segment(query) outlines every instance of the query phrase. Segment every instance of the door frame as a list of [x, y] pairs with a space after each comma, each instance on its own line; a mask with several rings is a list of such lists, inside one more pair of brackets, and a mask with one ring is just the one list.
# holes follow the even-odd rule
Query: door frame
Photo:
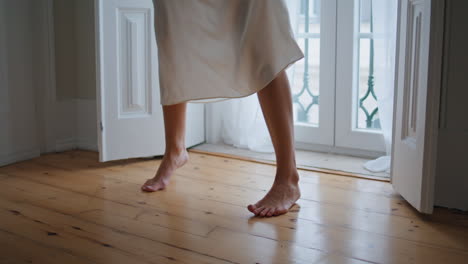
[[[432, 0], [431, 8], [429, 54], [427, 98], [426, 111], [426, 121], [423, 157], [423, 175], [421, 205], [422, 212], [430, 214], [433, 212], [434, 200], [434, 192], [436, 172], [437, 149], [439, 128], [440, 100], [442, 85], [444, 54], [445, 16], [445, 12], [446, 0]], [[394, 107], [393, 118], [392, 144], [391, 159], [393, 161], [395, 154], [395, 149], [394, 144], [396, 137], [400, 134], [396, 130], [396, 107]], [[398, 21], [396, 54], [400, 53], [400, 33], [401, 9], [402, 1], [398, 2]], [[398, 89], [397, 84], [400, 77], [397, 69], [395, 72], [395, 87], [394, 106], [396, 103]], [[393, 169], [394, 163], [392, 162], [390, 177], [392, 183], [393, 181]], [[401, 64], [397, 55], [396, 62], [397, 67]]]
[[[45, 36], [41, 41], [43, 56], [41, 59], [41, 74], [44, 74], [43, 83], [41, 83], [41, 88], [36, 97], [38, 113], [37, 113], [40, 149], [41, 153], [46, 153], [67, 150], [77, 148], [94, 151], [98, 150], [94, 138], [89, 141], [81, 141], [77, 134], [73, 134], [68, 131], [64, 136], [58, 131], [62, 122], [68, 118], [68, 115], [72, 114], [78, 117], [78, 113], [69, 109], [79, 109], [81, 99], [75, 98], [67, 100], [57, 100], [56, 91], [57, 87], [56, 80], [56, 56], [55, 37], [56, 35], [54, 22], [54, 0], [37, 0], [34, 6], [39, 8], [38, 13], [41, 17], [40, 24], [37, 26], [40, 32], [38, 34]], [[91, 127], [88, 122], [86, 128]], [[96, 4], [98, 0], [92, 0]], [[91, 123], [95, 121], [89, 120]], [[67, 111], [63, 112], [64, 108]]]
[[103, 130], [103, 124], [101, 119], [102, 115], [102, 109], [104, 109], [105, 103], [101, 94], [102, 86], [102, 81], [101, 77], [102, 67], [101, 61], [103, 61], [101, 50], [102, 42], [101, 37], [102, 27], [102, 18], [100, 13], [101, 7], [101, 0], [94, 0], [95, 6], [94, 5], [95, 31], [95, 48], [96, 62], [95, 60], [96, 68], [96, 101], [97, 127], [100, 131], [97, 136], [97, 148], [99, 151], [99, 159], [100, 161], [106, 156], [104, 152], [105, 151], [102, 146], [102, 143], [104, 139]]

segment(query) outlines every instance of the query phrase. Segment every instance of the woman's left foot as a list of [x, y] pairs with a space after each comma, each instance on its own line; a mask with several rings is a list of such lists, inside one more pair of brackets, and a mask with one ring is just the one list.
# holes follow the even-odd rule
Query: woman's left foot
[[[288, 181], [281, 182], [276, 180], [272, 187], [265, 197], [256, 203], [248, 206], [248, 210], [256, 215], [256, 216], [267, 217], [275, 216], [287, 213], [300, 197], [300, 191], [297, 179], [290, 182]], [[298, 179], [298, 176], [293, 178]]]

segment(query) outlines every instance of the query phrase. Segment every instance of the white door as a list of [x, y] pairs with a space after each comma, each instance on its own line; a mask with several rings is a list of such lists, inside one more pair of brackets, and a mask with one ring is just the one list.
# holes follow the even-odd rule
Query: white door
[[[97, 0], [96, 5], [96, 31], [98, 75], [98, 132], [100, 160], [105, 161], [137, 157], [144, 157], [164, 154], [165, 149], [163, 116], [160, 101], [158, 74], [157, 50], [154, 32], [154, 19], [153, 4], [151, 0]], [[204, 142], [204, 104], [194, 104], [188, 106], [186, 143], [188, 147]]]
[[399, 43], [397, 62], [398, 67], [396, 80], [397, 84], [394, 124], [394, 131], [392, 160], [392, 183], [395, 189], [411, 204], [419, 211], [425, 213], [432, 213], [433, 207], [434, 169], [434, 148], [435, 144], [433, 131], [437, 129], [437, 121], [438, 105], [433, 103], [438, 101], [437, 91], [441, 88], [437, 85], [432, 86], [432, 78], [441, 72], [439, 68], [428, 74], [430, 69], [440, 63], [431, 51], [431, 60], [429, 54], [430, 40], [438, 38], [430, 38], [431, 5], [432, 0], [402, 0], [400, 4]]

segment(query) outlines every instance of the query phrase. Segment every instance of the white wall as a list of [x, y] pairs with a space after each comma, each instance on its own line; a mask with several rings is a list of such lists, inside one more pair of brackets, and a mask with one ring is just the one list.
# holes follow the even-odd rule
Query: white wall
[[56, 80], [56, 123], [61, 125], [56, 126], [56, 141], [55, 148], [60, 151], [75, 148], [97, 150], [96, 97], [95, 45], [94, 18], [94, 0], [53, 0], [54, 15]]
[[0, 165], [3, 165], [13, 161], [27, 159], [39, 155], [40, 151], [40, 146], [38, 138], [36, 119], [35, 85], [33, 71], [36, 62], [33, 56], [33, 52], [37, 50], [34, 44], [33, 33], [35, 24], [32, 4], [32, 0], [14, 0], [16, 1], [0, 0], [0, 65], [1, 69], [0, 92]]
[[76, 78], [77, 82], [76, 87], [77, 90], [76, 95], [77, 98], [87, 100], [95, 100], [96, 96], [96, 73], [95, 40], [94, 5], [95, 0], [75, 0], [74, 8], [76, 49], [76, 72], [77, 76]]
[[444, 63], [444, 72], [442, 89], [441, 112], [438, 145], [438, 153], [435, 192], [435, 201], [436, 205], [464, 210], [468, 210], [468, 90], [468, 39], [466, 34], [468, 26], [468, 1], [464, 0], [447, 0], [446, 27]]
[[58, 101], [70, 100], [76, 98], [77, 91], [76, 87], [77, 83], [77, 43], [75, 20], [75, 9], [74, 0], [53, 0], [53, 11], [55, 43], [56, 84], [56, 95]]
[[0, 0], [0, 166], [10, 163], [35, 157], [45, 152], [58, 151], [76, 148], [97, 150], [97, 127], [96, 123], [94, 37], [94, 0], [56, 0], [59, 13], [54, 21], [54, 0]]
[[97, 123], [96, 100], [96, 64], [95, 37], [94, 8], [95, 0], [75, 0], [75, 20], [76, 48], [76, 59], [77, 79], [76, 91], [77, 137], [77, 147], [90, 150], [97, 150]]

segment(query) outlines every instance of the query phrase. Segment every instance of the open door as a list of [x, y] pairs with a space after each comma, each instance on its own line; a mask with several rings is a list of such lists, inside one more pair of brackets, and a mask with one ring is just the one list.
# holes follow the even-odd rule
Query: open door
[[443, 8], [430, 5], [443, 1], [421, 0], [400, 0], [399, 7], [399, 28], [398, 39], [396, 87], [394, 121], [392, 164], [392, 183], [396, 191], [400, 193], [409, 203], [422, 213], [432, 213], [434, 202], [434, 187], [436, 144], [436, 137], [438, 122], [441, 67], [442, 34], [439, 28], [443, 28]]
[[[97, 89], [98, 141], [100, 156], [100, 161], [105, 161], [129, 158], [162, 155], [165, 148], [164, 127], [159, 87], [157, 51], [154, 29], [154, 13], [152, 0], [96, 0], [96, 13]], [[187, 113], [187, 130], [186, 143], [188, 147], [204, 142], [204, 104], [190, 104]]]

